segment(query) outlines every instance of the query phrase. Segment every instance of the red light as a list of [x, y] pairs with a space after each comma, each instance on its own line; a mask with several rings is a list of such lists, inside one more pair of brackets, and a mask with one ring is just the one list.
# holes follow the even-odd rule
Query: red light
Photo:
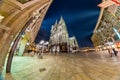
[[116, 0], [111, 0], [114, 2], [119, 5], [120, 5], [120, 2]]
[[120, 42], [117, 42], [116, 44], [117, 48], [120, 48]]

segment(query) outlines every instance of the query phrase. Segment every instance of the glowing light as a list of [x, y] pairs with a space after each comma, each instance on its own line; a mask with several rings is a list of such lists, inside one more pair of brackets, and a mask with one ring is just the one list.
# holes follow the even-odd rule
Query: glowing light
[[116, 44], [117, 48], [120, 48], [120, 42], [117, 42]]
[[49, 43], [50, 42], [46, 42], [45, 44], [44, 42], [44, 45], [48, 45]]
[[26, 44], [29, 45], [29, 42]]
[[13, 41], [10, 46], [12, 47], [14, 43]]
[[113, 42], [108, 42], [104, 44], [110, 45], [113, 45]]
[[114, 2], [119, 5], [120, 5], [120, 2], [117, 0], [111, 0]]
[[22, 35], [22, 38], [26, 37], [24, 36], [26, 35]]
[[113, 29], [117, 35], [120, 40], [120, 35], [116, 29], [114, 27]]
[[0, 15], [0, 21], [1, 23], [4, 18], [4, 16]]
[[40, 44], [43, 44], [44, 42], [44, 40], [42, 40], [41, 39]]

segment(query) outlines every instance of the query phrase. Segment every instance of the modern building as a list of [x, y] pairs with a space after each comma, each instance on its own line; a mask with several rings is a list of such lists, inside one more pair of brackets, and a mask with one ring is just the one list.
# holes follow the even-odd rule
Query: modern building
[[61, 17], [59, 22], [56, 21], [54, 25], [52, 25], [50, 38], [49, 42], [49, 46], [52, 51], [55, 47], [56, 50], [57, 48], [60, 49], [60, 52], [68, 52], [70, 47], [75, 48], [73, 47], [78, 47], [77, 41], [75, 37], [69, 38], [69, 35], [67, 29], [66, 24], [63, 18]]
[[111, 45], [108, 43], [119, 44], [120, 38], [120, 6], [115, 5], [117, 4], [113, 4], [105, 8], [101, 8], [101, 12], [97, 23], [92, 36], [91, 39], [94, 45], [94, 46], [98, 46], [103, 45], [101, 46], [105, 45], [103, 46], [107, 45]]

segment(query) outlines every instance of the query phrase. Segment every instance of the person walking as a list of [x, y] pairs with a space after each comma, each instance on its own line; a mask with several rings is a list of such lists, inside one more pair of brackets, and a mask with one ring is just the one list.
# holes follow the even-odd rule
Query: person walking
[[117, 56], [118, 51], [117, 50], [116, 51], [114, 47], [113, 49], [112, 49], [115, 56]]

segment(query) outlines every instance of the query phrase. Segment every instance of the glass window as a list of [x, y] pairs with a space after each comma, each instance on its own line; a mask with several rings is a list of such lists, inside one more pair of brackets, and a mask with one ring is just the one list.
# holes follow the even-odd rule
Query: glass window
[[117, 35], [117, 34], [113, 36], [114, 40], [118, 40], [119, 39]]

